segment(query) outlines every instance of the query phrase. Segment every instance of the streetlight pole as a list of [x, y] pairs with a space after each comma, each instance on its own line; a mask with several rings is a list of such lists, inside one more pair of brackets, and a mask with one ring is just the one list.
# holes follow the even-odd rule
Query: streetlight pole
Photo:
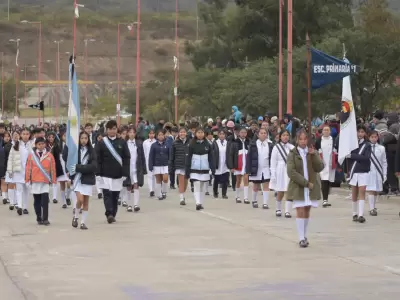
[[283, 10], [284, 0], [279, 0], [279, 80], [278, 84], [279, 102], [279, 120], [282, 120], [283, 114], [283, 103], [282, 105], [283, 97]]
[[293, 44], [292, 46], [293, 38], [293, 12], [292, 14], [293, 8], [293, 0], [288, 0], [288, 19], [287, 48], [288, 55], [287, 62], [287, 112], [288, 114], [292, 114], [292, 81], [293, 83], [292, 76], [292, 52]]
[[141, 49], [140, 44], [140, 35], [141, 13], [141, 0], [137, 0], [137, 34], [136, 39], [137, 43], [136, 64], [136, 117], [136, 126], [137, 126], [139, 122], [140, 110], [140, 93], [141, 77], [140, 52]]
[[[53, 42], [57, 44], [56, 64], [56, 81], [60, 81], [60, 43], [64, 42], [62, 41], [64, 40], [56, 40]], [[59, 114], [59, 83], [57, 82], [56, 87], [56, 121], [58, 124]]]
[[174, 89], [175, 103], [175, 122], [178, 123], [178, 95], [179, 74], [179, 50], [178, 29], [178, 21], [179, 13], [178, 8], [179, 10], [178, 0], [176, 0], [175, 15], [175, 34], [176, 54], [176, 61], [174, 69], [175, 69], [175, 85]]
[[[40, 25], [39, 26], [39, 36], [38, 55], [38, 99], [39, 97], [38, 102], [39, 104], [41, 101], [41, 70], [42, 50], [42, 22], [40, 21], [36, 22], [32, 22], [25, 20], [24, 20], [20, 22], [26, 24]], [[40, 109], [38, 112], [38, 124], [40, 124], [41, 117], [40, 113]]]
[[11, 39], [8, 41], [15, 43], [16, 43], [17, 49], [16, 55], [15, 76], [16, 91], [15, 100], [15, 116], [18, 116], [18, 103], [19, 85], [19, 71], [18, 59], [19, 53], [19, 45], [20, 39], [18, 38], [16, 39]]

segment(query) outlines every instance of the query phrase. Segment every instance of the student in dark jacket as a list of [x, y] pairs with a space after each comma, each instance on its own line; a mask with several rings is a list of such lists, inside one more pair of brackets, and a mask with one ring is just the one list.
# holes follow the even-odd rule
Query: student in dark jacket
[[158, 196], [158, 199], [161, 200], [165, 199], [167, 190], [168, 182], [168, 172], [169, 152], [170, 152], [165, 140], [165, 130], [157, 131], [156, 137], [157, 141], [151, 145], [149, 156], [149, 171], [152, 172], [156, 179], [156, 186], [155, 191]]
[[[106, 135], [101, 142], [99, 142], [96, 148], [96, 154], [98, 161], [98, 175], [102, 178], [101, 186], [103, 189], [104, 203], [106, 212], [105, 213], [108, 223], [110, 224], [115, 222], [115, 217], [118, 210], [118, 201], [120, 192], [123, 187], [122, 185], [126, 178], [128, 178], [130, 174], [130, 153], [126, 141], [117, 137], [117, 124], [115, 120], [109, 120], [106, 125]], [[112, 147], [111, 150], [116, 152], [121, 161], [118, 161], [110, 151], [106, 145], [106, 143]]]
[[88, 214], [89, 202], [89, 197], [92, 196], [93, 187], [96, 183], [95, 175], [97, 170], [97, 163], [96, 154], [90, 142], [89, 134], [85, 132], [81, 132], [79, 136], [78, 157], [78, 164], [72, 167], [72, 173], [74, 173], [73, 180], [73, 190], [76, 194], [77, 201], [72, 222], [72, 226], [76, 228], [78, 227], [79, 214], [82, 206], [82, 217], [80, 227], [83, 230], [87, 230], [86, 222]]
[[214, 198], [218, 198], [218, 186], [221, 185], [222, 191], [222, 199], [228, 199], [227, 194], [227, 190], [229, 179], [229, 169], [227, 165], [227, 160], [229, 153], [230, 143], [226, 139], [226, 135], [224, 130], [219, 130], [218, 137], [213, 143], [213, 148], [212, 146], [213, 153], [214, 165], [216, 170], [215, 173], [213, 187], [213, 192]]
[[200, 210], [203, 209], [203, 204], [206, 188], [205, 188], [208, 183], [209, 179], [209, 175], [210, 169], [213, 174], [215, 171], [214, 163], [212, 155], [212, 147], [205, 138], [205, 134], [203, 129], [200, 128], [196, 130], [195, 137], [191, 141], [189, 147], [189, 151], [188, 158], [186, 162], [186, 177], [194, 181], [194, 195], [196, 203], [196, 210]]
[[[133, 126], [128, 128], [127, 142], [130, 153], [130, 176], [128, 181], [126, 185], [127, 191], [126, 195], [128, 204], [127, 209], [128, 212], [136, 212], [140, 211], [139, 201], [140, 199], [139, 187], [142, 187], [144, 183], [144, 175], [147, 174], [146, 162], [143, 147], [143, 142], [137, 138], [137, 131]], [[132, 198], [132, 189], [133, 191], [133, 201]]]
[[250, 142], [249, 149], [247, 156], [246, 167], [246, 172], [249, 176], [249, 181], [253, 182], [252, 205], [254, 208], [258, 208], [257, 195], [260, 189], [260, 186], [262, 186], [263, 201], [263, 209], [269, 209], [268, 203], [269, 199], [269, 183], [271, 176], [270, 168], [271, 164], [271, 157], [273, 145], [271, 141], [268, 138], [268, 131], [264, 128], [260, 128], [258, 135], [258, 139]]
[[363, 223], [365, 222], [364, 213], [365, 196], [366, 192], [366, 188], [368, 184], [368, 174], [370, 170], [371, 148], [366, 136], [366, 130], [365, 126], [361, 124], [357, 126], [357, 132], [359, 144], [359, 148], [354, 150], [348, 155], [345, 157], [348, 159], [349, 167], [349, 183], [352, 187], [353, 221]]
[[[3, 204], [11, 203], [10, 204], [10, 210], [14, 209], [14, 205], [16, 204], [15, 199], [15, 186], [12, 182], [8, 176], [4, 176], [4, 178], [2, 177], [1, 181], [1, 185], [3, 200]], [[4, 151], [4, 166], [6, 167], [8, 163], [8, 159], [12, 146], [11, 137], [9, 133], [5, 131], [4, 133], [3, 131], [2, 142], [2, 147]]]
[[178, 178], [179, 185], [180, 205], [186, 205], [185, 198], [184, 194], [185, 194], [187, 187], [188, 181], [185, 175], [186, 161], [189, 151], [189, 140], [187, 137], [187, 132], [185, 128], [180, 128], [178, 137], [173, 144], [170, 151], [169, 164], [169, 172], [177, 176]]

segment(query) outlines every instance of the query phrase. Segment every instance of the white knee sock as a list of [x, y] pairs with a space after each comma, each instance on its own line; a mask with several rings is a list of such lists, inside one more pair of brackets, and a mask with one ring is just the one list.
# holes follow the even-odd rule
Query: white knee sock
[[199, 181], [195, 181], [194, 184], [194, 196], [196, 203], [197, 204], [201, 204], [201, 197], [200, 199], [201, 193], [201, 182]]
[[305, 219], [300, 218], [296, 218], [296, 222], [299, 238], [300, 241], [305, 239], [305, 231], [304, 233], [305, 227]]
[[305, 218], [307, 219], [304, 219], [304, 236], [306, 239], [307, 235], [307, 227], [308, 229], [309, 218]]
[[254, 191], [253, 189], [252, 194], [252, 200], [253, 202], [257, 202], [258, 191]]
[[162, 191], [162, 193], [166, 193], [167, 191], [167, 189], [168, 183], [165, 183], [163, 182], [161, 187]]
[[244, 199], [248, 199], [248, 195], [249, 187], [247, 186], [245, 186], [243, 187]]
[[[88, 211], [84, 211], [86, 210], [82, 211], [82, 215], [81, 224], [86, 224], [86, 222], [88, 215]], [[78, 213], [79, 215], [79, 212]]]
[[181, 200], [185, 199], [184, 194], [185, 193], [180, 193], [179, 196], [180, 196], [180, 200]]
[[61, 191], [61, 199], [63, 204], [66, 204], [66, 192], [65, 191]]
[[15, 198], [15, 200], [19, 208], [22, 208], [22, 188], [21, 184], [18, 184], [17, 182], [16, 187], [15, 192], [14, 192], [16, 200]]
[[162, 196], [161, 191], [161, 187], [162, 189], [161, 185], [163, 184], [159, 183], [156, 183], [155, 186], [155, 194], [161, 197]]
[[52, 187], [53, 195], [53, 199], [57, 199], [58, 193], [58, 184], [56, 183], [57, 184], [53, 184]]
[[372, 210], [375, 208], [375, 195], [368, 195], [369, 209]]
[[77, 198], [76, 199], [76, 194], [73, 190], [70, 194], [70, 197], [72, 201], [72, 207], [75, 208], [76, 208]]
[[286, 200], [285, 203], [285, 213], [288, 213], [286, 212], [290, 213], [292, 208], [292, 201], [290, 201]]
[[208, 182], [200, 182], [200, 204], [204, 204], [204, 202], [206, 187], [208, 186]]
[[352, 201], [352, 208], [353, 216], [357, 215], [358, 213], [358, 205], [357, 201]]
[[209, 192], [209, 190], [208, 187], [209, 189], [208, 183], [207, 181], [207, 184], [205, 186], [205, 193]]
[[139, 201], [140, 195], [139, 189], [134, 189], [133, 198], [134, 206], [138, 206], [139, 205]]
[[2, 192], [2, 195], [3, 199], [9, 199], [8, 196], [8, 192]]
[[277, 210], [281, 211], [282, 209], [282, 201], [278, 201], [277, 199], [276, 204], [276, 210], [279, 211]]
[[358, 200], [358, 216], [363, 216], [364, 212], [364, 210], [365, 200]]
[[29, 190], [28, 189], [26, 185], [24, 184], [23, 183], [22, 190], [22, 195], [23, 209], [28, 209]]
[[236, 198], [241, 198], [240, 194], [241, 188], [242, 187], [238, 187], [237, 189], [236, 187], [235, 195], [236, 193]]
[[263, 197], [263, 204], [268, 205], [269, 195], [269, 191], [262, 191]]
[[8, 195], [10, 203], [10, 205], [16, 205], [15, 196], [15, 190], [13, 189], [8, 189]]

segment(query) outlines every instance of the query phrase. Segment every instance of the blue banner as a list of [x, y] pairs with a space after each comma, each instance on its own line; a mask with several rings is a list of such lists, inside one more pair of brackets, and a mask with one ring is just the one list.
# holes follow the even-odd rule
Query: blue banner
[[311, 48], [312, 59], [311, 60], [311, 65], [312, 89], [317, 89], [337, 81], [341, 80], [345, 77], [358, 72], [359, 69], [358, 66], [351, 64], [345, 61], [332, 56], [326, 54], [316, 49]]

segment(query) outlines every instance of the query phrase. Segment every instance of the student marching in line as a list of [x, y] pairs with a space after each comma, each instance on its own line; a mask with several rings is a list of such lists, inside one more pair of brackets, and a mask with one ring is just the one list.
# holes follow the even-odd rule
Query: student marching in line
[[371, 149], [371, 145], [366, 140], [366, 128], [362, 125], [357, 125], [357, 131], [359, 146], [359, 148], [354, 150], [348, 155], [346, 157], [348, 160], [349, 168], [350, 172], [349, 177], [349, 183], [352, 187], [352, 198], [353, 222], [365, 223], [365, 219], [363, 215], [364, 211], [366, 188], [369, 181], [368, 177], [370, 170]]
[[154, 197], [155, 195], [155, 177], [151, 171], [149, 169], [149, 157], [151, 146], [152, 144], [156, 142], [155, 136], [155, 132], [152, 128], [149, 132], [148, 137], [143, 143], [143, 146], [146, 163], [147, 173], [147, 179], [148, 187], [150, 191], [150, 197]]
[[323, 202], [322, 205], [324, 207], [330, 207], [331, 205], [328, 201], [330, 190], [330, 186], [335, 180], [336, 169], [337, 157], [337, 149], [335, 148], [335, 144], [331, 135], [331, 130], [329, 126], [325, 125], [322, 130], [322, 135], [316, 142], [315, 148], [319, 153], [324, 164], [324, 169], [320, 172]]
[[[102, 189], [99, 187], [101, 183], [101, 181], [100, 176], [97, 176], [96, 174], [96, 188], [98, 196], [98, 199], [102, 199], [103, 197]], [[102, 133], [98, 133], [96, 136], [97, 143], [92, 143], [92, 145], [96, 152], [96, 147], [99, 142], [103, 140], [104, 134]]]
[[[48, 132], [46, 135], [47, 146], [46, 147], [46, 151], [51, 153], [53, 156], [55, 160], [56, 164], [56, 173], [57, 171], [57, 165], [61, 166], [60, 162], [57, 163], [57, 157], [59, 156], [59, 152], [58, 145], [56, 141], [56, 134], [53, 132]], [[57, 198], [58, 194], [58, 185], [56, 184], [52, 186], [52, 190], [53, 202], [55, 204], [59, 203], [58, 202]]]
[[51, 184], [56, 184], [56, 172], [55, 161], [53, 155], [46, 151], [46, 140], [42, 137], [35, 138], [35, 148], [31, 150], [31, 152], [28, 157], [25, 172], [25, 181], [34, 197], [34, 207], [37, 219], [37, 223], [40, 225], [50, 225], [48, 218], [49, 196], [49, 188]]
[[[284, 195], [287, 191], [289, 183], [289, 178], [287, 174], [287, 157], [290, 152], [294, 147], [289, 141], [290, 136], [288, 130], [282, 130], [278, 136], [279, 140], [273, 148], [271, 156], [271, 175], [270, 188], [276, 192], [276, 216], [279, 217], [282, 215], [282, 202]], [[291, 213], [292, 199], [286, 199], [285, 206], [285, 218], [291, 218]]]
[[[211, 130], [207, 130], [206, 133], [206, 139], [208, 143], [209, 143], [212, 148], [213, 146], [214, 139], [213, 134]], [[205, 195], [210, 195], [209, 191], [209, 187], [212, 187], [212, 184], [213, 176], [210, 169], [209, 176], [210, 174], [210, 177], [208, 185], [206, 185], [205, 190], [206, 190]]]
[[379, 138], [378, 131], [371, 131], [369, 135], [369, 141], [371, 144], [371, 160], [370, 171], [368, 177], [368, 183], [366, 189], [368, 193], [368, 197], [370, 213], [371, 216], [377, 216], [376, 201], [378, 197], [379, 193], [383, 191], [383, 184], [387, 178], [387, 170], [388, 166], [386, 156], [385, 147], [377, 143]]
[[248, 174], [246, 174], [246, 159], [249, 146], [249, 140], [247, 137], [247, 130], [243, 127], [239, 132], [238, 138], [233, 141], [231, 149], [229, 156], [229, 161], [228, 165], [232, 166], [234, 174], [236, 177], [236, 203], [241, 203], [240, 192], [240, 188], [243, 179], [243, 184], [244, 204], [250, 204], [248, 197], [249, 183]]
[[195, 131], [195, 137], [190, 141], [189, 148], [189, 152], [188, 157], [186, 161], [186, 177], [191, 179], [194, 183], [194, 196], [196, 203], [196, 210], [201, 210], [204, 208], [203, 205], [205, 194], [205, 188], [209, 181], [209, 170], [213, 173], [215, 172], [213, 161], [211, 145], [206, 141], [205, 136], [204, 130], [200, 128]]
[[[10, 205], [8, 209], [13, 210], [15, 205], [17, 204], [15, 197], [15, 189], [14, 191], [15, 186], [11, 178], [10, 179], [7, 173], [5, 175], [4, 181], [2, 178], [2, 188], [3, 204], [5, 204], [9, 203]], [[5, 168], [7, 168], [9, 154], [13, 145], [12, 143], [10, 134], [8, 132], [4, 132], [3, 139], [3, 145], [5, 160]]]
[[[121, 202], [123, 207], [127, 207], [128, 205], [126, 201], [123, 200], [128, 198], [128, 190], [125, 188], [123, 188], [120, 193], [119, 199], [118, 201], [118, 205], [121, 205]], [[117, 135], [117, 137], [122, 139], [123, 140], [127, 140], [127, 136], [128, 130], [126, 127], [122, 127], [119, 131]]]
[[29, 191], [27, 186], [25, 182], [25, 172], [27, 160], [30, 153], [31, 152], [30, 133], [27, 129], [22, 129], [21, 134], [16, 130], [13, 135], [14, 140], [14, 144], [10, 152], [8, 159], [7, 170], [8, 176], [13, 182], [16, 185], [15, 190], [15, 196], [17, 203], [17, 211], [18, 215], [28, 214], [28, 207]]
[[98, 174], [101, 178], [99, 187], [103, 189], [103, 193], [106, 219], [109, 224], [116, 222], [115, 216], [116, 217], [118, 210], [118, 201], [120, 192], [122, 189], [124, 180], [130, 176], [130, 156], [129, 149], [125, 140], [117, 138], [117, 124], [115, 120], [111, 120], [107, 122], [105, 127], [107, 136], [103, 137], [103, 141], [99, 142], [96, 148], [96, 154], [98, 165]]
[[79, 214], [82, 206], [82, 217], [80, 227], [83, 230], [87, 230], [86, 222], [88, 217], [89, 199], [92, 196], [93, 188], [96, 182], [97, 160], [95, 150], [90, 142], [90, 138], [88, 132], [81, 132], [79, 136], [78, 157], [78, 164], [72, 166], [71, 171], [73, 175], [73, 191], [76, 195], [77, 199], [72, 223], [72, 227], [78, 228]]
[[218, 193], [218, 186], [221, 185], [222, 199], [228, 199], [227, 193], [227, 189], [229, 180], [229, 169], [227, 165], [227, 160], [231, 143], [226, 140], [226, 135], [224, 130], [219, 130], [218, 135], [218, 139], [214, 141], [213, 146], [213, 151], [214, 165], [216, 169], [214, 178], [213, 187], [213, 192], [214, 198], [218, 198], [219, 194]]
[[290, 152], [287, 159], [287, 173], [290, 179], [287, 194], [288, 199], [293, 199], [293, 208], [296, 208], [296, 221], [299, 238], [299, 246], [302, 248], [308, 247], [309, 243], [307, 237], [307, 231], [310, 215], [311, 207], [318, 207], [318, 201], [321, 197], [320, 175], [318, 174], [323, 170], [324, 165], [317, 151], [312, 148], [308, 148], [308, 137], [306, 132], [302, 129], [297, 132], [297, 147], [293, 148]]
[[150, 150], [149, 157], [149, 169], [155, 177], [156, 182], [155, 189], [156, 195], [158, 195], [158, 199], [161, 200], [166, 199], [166, 195], [168, 183], [168, 172], [169, 150], [167, 143], [166, 145], [165, 136], [165, 130], [162, 130], [157, 133], [157, 142], [153, 143]]
[[63, 203], [62, 208], [66, 208], [71, 205], [70, 194], [71, 190], [70, 189], [70, 181], [65, 168], [65, 163], [62, 157], [63, 150], [66, 145], [66, 137], [65, 132], [60, 132], [60, 141], [58, 141], [56, 148], [53, 148], [53, 155], [55, 159], [56, 165], [57, 181], [60, 185], [61, 194], [61, 198]]
[[[147, 173], [146, 163], [145, 158], [142, 141], [136, 137], [137, 131], [133, 126], [128, 129], [127, 142], [130, 153], [130, 176], [128, 181], [123, 185], [127, 187], [127, 193], [126, 193], [128, 201], [127, 211], [132, 213], [132, 211], [136, 212], [140, 211], [139, 201], [140, 199], [139, 187], [142, 187], [144, 183], [144, 177]], [[133, 191], [133, 202], [132, 199], [132, 189]]]
[[268, 203], [269, 197], [270, 168], [270, 163], [272, 150], [273, 146], [271, 141], [267, 138], [268, 136], [266, 129], [262, 128], [258, 132], [258, 139], [250, 142], [249, 149], [247, 156], [246, 167], [246, 172], [249, 176], [249, 181], [253, 183], [252, 202], [253, 208], [258, 208], [257, 196], [261, 186], [262, 186], [263, 202], [263, 209], [269, 209]]
[[186, 205], [185, 198], [185, 193], [188, 185], [188, 181], [185, 175], [186, 161], [189, 151], [189, 140], [187, 137], [187, 130], [183, 127], [179, 129], [178, 138], [174, 142], [171, 149], [169, 161], [169, 170], [175, 174], [178, 178], [178, 185], [180, 201], [180, 205]]

